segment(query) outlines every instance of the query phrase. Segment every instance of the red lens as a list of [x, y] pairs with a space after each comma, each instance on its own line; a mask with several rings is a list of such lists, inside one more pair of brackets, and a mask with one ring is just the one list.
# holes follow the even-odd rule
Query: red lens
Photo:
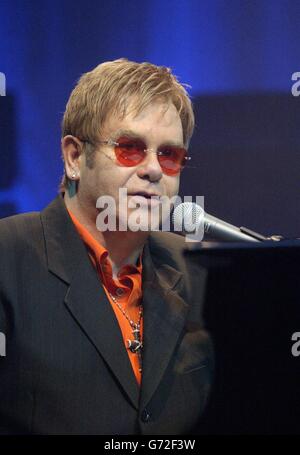
[[167, 175], [173, 176], [178, 174], [183, 168], [186, 162], [186, 158], [187, 154], [186, 149], [174, 146], [164, 146], [159, 148], [158, 153], [158, 160], [163, 171]]
[[115, 154], [118, 161], [121, 164], [128, 167], [135, 166], [142, 162], [145, 157], [146, 152], [145, 151], [146, 147], [142, 140], [126, 138], [119, 138], [116, 142], [119, 144], [115, 146]]

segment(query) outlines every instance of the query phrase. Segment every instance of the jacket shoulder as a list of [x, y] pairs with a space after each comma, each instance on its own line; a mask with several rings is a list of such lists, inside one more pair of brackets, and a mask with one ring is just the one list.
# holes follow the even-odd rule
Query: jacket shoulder
[[[160, 232], [156, 232], [150, 234], [149, 245], [155, 269], [162, 273], [168, 274], [168, 268], [171, 267], [179, 272], [182, 276], [182, 287], [180, 292], [190, 307], [189, 319], [196, 321], [201, 317], [201, 312], [199, 309], [203, 307], [204, 302], [207, 274], [206, 270], [192, 261], [189, 256], [185, 254], [185, 250], [189, 249], [185, 237], [174, 233]], [[199, 322], [202, 324], [202, 320]]]
[[40, 216], [40, 212], [31, 212], [12, 216], [0, 220], [0, 247], [2, 251], [4, 250], [12, 252], [14, 250], [19, 250], [27, 245], [36, 243], [41, 238], [42, 232], [42, 228]]
[[181, 236], [181, 235], [169, 232], [152, 232], [150, 238], [150, 249], [153, 256], [154, 261], [158, 258], [159, 262], [164, 261], [178, 270], [185, 272], [185, 266], [186, 260], [184, 254], [187, 245], [185, 241], [185, 237]]

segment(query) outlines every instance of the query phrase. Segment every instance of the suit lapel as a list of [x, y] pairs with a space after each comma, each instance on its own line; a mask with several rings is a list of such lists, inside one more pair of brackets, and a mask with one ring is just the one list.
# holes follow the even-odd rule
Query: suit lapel
[[144, 406], [148, 403], [159, 384], [167, 367], [184, 326], [187, 314], [188, 306], [180, 296], [177, 291], [180, 287], [182, 283], [182, 274], [172, 267], [165, 264], [164, 258], [161, 258], [160, 265], [154, 266], [147, 244], [144, 249], [143, 264], [143, 296], [144, 330], [143, 371], [141, 393], [141, 401], [140, 406]]
[[91, 343], [108, 365], [115, 377], [134, 406], [138, 409], [139, 393], [139, 387], [136, 381], [123, 341], [119, 326], [114, 313], [99, 280], [98, 276], [89, 259], [85, 248], [66, 210], [62, 198], [58, 198], [43, 211], [41, 217], [44, 230], [48, 267], [51, 272], [67, 283], [68, 287], [65, 298], [65, 303], [72, 317], [76, 320], [79, 329], [87, 336]]
[[104, 359], [113, 373], [136, 408], [138, 407], [139, 393], [139, 387], [137, 383], [128, 357], [119, 326], [112, 308], [101, 285], [97, 275], [91, 263], [86, 264], [87, 261], [81, 261], [78, 265], [77, 273], [74, 276], [65, 299], [65, 302], [71, 314], [76, 320], [83, 331]]

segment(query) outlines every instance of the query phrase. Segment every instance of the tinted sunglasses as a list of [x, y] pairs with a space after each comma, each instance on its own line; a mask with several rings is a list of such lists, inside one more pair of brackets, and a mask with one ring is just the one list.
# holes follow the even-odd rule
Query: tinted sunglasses
[[[143, 140], [137, 138], [133, 138], [122, 136], [115, 141], [111, 140], [99, 141], [100, 144], [107, 144], [113, 146], [116, 159], [119, 164], [126, 167], [131, 167], [139, 165], [145, 158], [147, 153], [152, 152], [152, 149], [148, 149]], [[158, 161], [164, 174], [171, 176], [174, 176], [179, 174], [191, 157], [187, 156], [187, 151], [185, 148], [173, 145], [163, 145], [158, 148], [156, 153]]]

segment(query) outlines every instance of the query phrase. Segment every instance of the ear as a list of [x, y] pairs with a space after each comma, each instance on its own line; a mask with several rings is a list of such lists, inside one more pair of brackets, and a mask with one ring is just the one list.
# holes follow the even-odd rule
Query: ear
[[74, 136], [68, 135], [62, 139], [61, 143], [61, 147], [64, 160], [65, 167], [65, 171], [67, 176], [70, 180], [80, 180], [80, 172], [83, 154], [82, 147], [82, 142]]

